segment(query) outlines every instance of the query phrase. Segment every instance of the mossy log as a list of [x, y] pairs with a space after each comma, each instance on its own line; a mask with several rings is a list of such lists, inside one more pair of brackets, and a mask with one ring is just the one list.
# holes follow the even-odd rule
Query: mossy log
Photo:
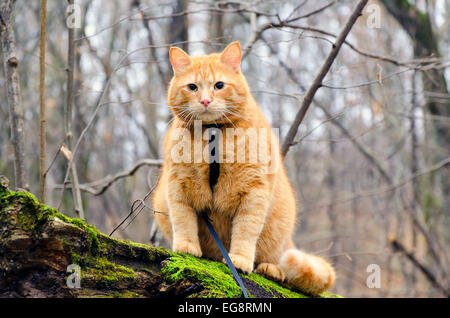
[[[175, 253], [166, 249], [112, 238], [98, 231], [95, 227], [77, 219], [72, 219], [41, 203], [29, 192], [8, 190], [6, 178], [2, 178], [0, 188], [0, 297], [186, 297], [241, 297], [242, 293], [225, 264], [184, 254]], [[251, 297], [303, 298], [308, 296], [285, 285], [252, 273], [248, 275], [242, 275], [244, 282]], [[80, 274], [79, 289], [75, 283], [70, 264], [76, 264]], [[321, 297], [339, 297], [329, 293], [324, 293]]]

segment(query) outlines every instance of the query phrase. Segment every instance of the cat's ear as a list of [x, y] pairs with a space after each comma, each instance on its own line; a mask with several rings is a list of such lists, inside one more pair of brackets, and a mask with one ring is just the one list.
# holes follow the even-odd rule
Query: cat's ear
[[177, 74], [181, 73], [185, 68], [191, 64], [191, 59], [189, 55], [183, 50], [177, 47], [170, 47], [169, 54], [170, 60], [174, 73]]
[[232, 67], [234, 71], [238, 72], [240, 70], [241, 58], [242, 57], [240, 43], [237, 41], [231, 43], [225, 48], [221, 54], [220, 59], [221, 62], [228, 65]]

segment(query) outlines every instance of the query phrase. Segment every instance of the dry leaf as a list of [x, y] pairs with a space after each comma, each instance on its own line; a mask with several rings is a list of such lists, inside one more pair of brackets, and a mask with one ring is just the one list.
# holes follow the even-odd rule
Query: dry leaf
[[378, 71], [376, 75], [376, 78], [379, 84], [382, 85], [382, 68], [378, 63], [377, 65]]
[[68, 161], [71, 161], [72, 159], [72, 153], [68, 148], [63, 145], [62, 145], [60, 149], [61, 152]]

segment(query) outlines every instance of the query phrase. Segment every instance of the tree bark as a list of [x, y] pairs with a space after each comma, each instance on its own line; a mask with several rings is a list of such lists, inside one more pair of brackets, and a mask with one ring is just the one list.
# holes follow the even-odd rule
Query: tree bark
[[[7, 189], [8, 180], [0, 175], [0, 297], [237, 297], [241, 297], [242, 292], [225, 264], [198, 258], [190, 255], [175, 253], [169, 250], [148, 245], [115, 239], [100, 232], [94, 227], [79, 219], [71, 219], [59, 213], [54, 209], [39, 203], [33, 195], [27, 192], [14, 192]], [[253, 273], [247, 275], [241, 274], [245, 285], [251, 296], [272, 298], [303, 297], [303, 294], [284, 283], [272, 281]], [[320, 297], [340, 297], [326, 291]]]
[[[74, 93], [74, 84], [75, 46], [77, 42], [74, 41], [74, 35], [75, 29], [72, 27], [68, 27], [68, 49], [67, 72], [67, 77], [66, 108], [64, 112], [66, 140], [69, 151], [72, 149], [72, 125]], [[83, 208], [80, 188], [79, 186], [78, 175], [75, 162], [69, 161], [70, 177], [72, 186], [71, 188], [73, 200], [73, 204], [75, 213], [79, 218], [84, 219], [84, 212]], [[73, 5], [73, 0], [68, 0], [69, 5]]]
[[25, 166], [24, 139], [24, 113], [21, 98], [18, 68], [19, 61], [17, 57], [15, 45], [15, 36], [13, 26], [13, 13], [15, 0], [9, 0], [0, 2], [0, 17], [1, 39], [3, 55], [3, 60], [6, 83], [8, 104], [11, 129], [12, 142], [14, 150], [14, 170], [15, 186], [19, 188], [23, 188], [27, 189], [29, 186]]

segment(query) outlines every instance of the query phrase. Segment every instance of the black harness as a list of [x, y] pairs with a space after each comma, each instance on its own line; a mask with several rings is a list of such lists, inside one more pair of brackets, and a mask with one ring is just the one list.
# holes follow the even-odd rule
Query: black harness
[[209, 166], [210, 170], [209, 175], [209, 185], [212, 192], [214, 195], [214, 188], [217, 183], [220, 173], [220, 169], [219, 146], [219, 137], [220, 129], [224, 124], [207, 124], [202, 126], [208, 130], [210, 134], [209, 139]]
[[[220, 167], [219, 144], [220, 140], [219, 136], [220, 128], [224, 125], [220, 124], [210, 124], [208, 125], [203, 125], [204, 128], [208, 129], [210, 133], [209, 140], [209, 169], [210, 167], [209, 176], [209, 185], [213, 196], [214, 194], [214, 189], [220, 175]], [[226, 249], [223, 244], [215, 230], [207, 214], [207, 211], [203, 211], [200, 213], [207, 227], [216, 243], [220, 249], [221, 253], [225, 260], [227, 265], [232, 273], [236, 281], [240, 287], [242, 291], [244, 298], [248, 298], [247, 292], [242, 280], [232, 262], [228, 254]]]

